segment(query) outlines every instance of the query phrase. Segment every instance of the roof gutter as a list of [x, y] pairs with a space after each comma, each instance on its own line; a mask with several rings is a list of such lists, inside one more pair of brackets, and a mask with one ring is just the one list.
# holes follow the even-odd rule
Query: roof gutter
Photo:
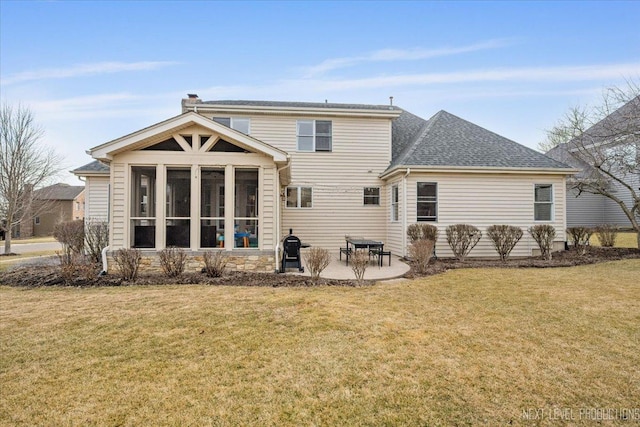
[[580, 169], [570, 168], [533, 168], [499, 167], [475, 167], [463, 166], [459, 167], [455, 166], [435, 166], [413, 165], [396, 166], [380, 174], [378, 178], [385, 179], [390, 178], [411, 168], [415, 172], [464, 173], [491, 174], [534, 174], [571, 175], [580, 172]]
[[359, 109], [329, 108], [299, 107], [258, 106], [252, 105], [236, 105], [216, 104], [186, 103], [183, 107], [187, 110], [193, 110], [198, 109], [200, 113], [213, 112], [247, 113], [264, 114], [304, 115], [317, 114], [328, 116], [359, 116], [391, 118], [398, 117], [403, 111], [392, 107], [388, 110], [374, 109]]

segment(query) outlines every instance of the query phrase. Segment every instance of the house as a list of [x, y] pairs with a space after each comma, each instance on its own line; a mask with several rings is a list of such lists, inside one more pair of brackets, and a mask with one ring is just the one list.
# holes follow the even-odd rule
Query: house
[[[437, 247], [439, 257], [451, 255], [443, 230], [449, 224], [470, 223], [483, 230], [491, 224], [509, 224], [525, 228], [535, 224], [552, 224], [557, 230], [555, 248], [564, 248], [566, 177], [576, 170], [442, 110], [427, 121], [395, 106], [321, 103], [249, 101], [202, 101], [194, 94], [183, 100], [181, 114], [88, 150], [96, 161], [73, 171], [86, 180], [87, 215], [110, 219], [110, 249], [137, 247], [152, 260], [157, 250], [170, 246], [185, 247], [197, 256], [201, 251], [214, 248], [228, 252], [237, 268], [274, 271], [281, 240], [291, 230], [304, 242], [336, 252], [349, 234], [385, 241], [385, 248], [400, 256], [407, 254], [406, 230], [409, 224], [426, 221], [442, 229]], [[529, 256], [538, 247], [526, 233], [512, 255]], [[497, 256], [491, 244], [485, 237], [471, 254], [475, 256]]]
[[599, 173], [584, 159], [591, 155], [597, 156], [599, 162], [608, 156], [606, 151], [613, 146], [629, 148], [628, 152], [635, 157], [635, 164], [640, 163], [640, 144], [637, 137], [632, 141], [628, 136], [640, 134], [640, 95], [625, 104], [611, 114], [589, 128], [581, 135], [566, 143], [560, 144], [546, 153], [550, 157], [578, 169], [580, 172], [567, 180], [567, 227], [587, 226], [592, 227], [607, 224], [622, 228], [631, 228], [631, 222], [618, 203], [604, 195], [581, 191], [576, 184], [582, 180], [602, 180], [608, 192], [619, 198], [630, 210], [636, 202], [633, 193], [640, 197], [640, 176], [637, 171], [621, 171], [615, 163], [609, 166], [604, 161], [603, 168], [610, 167], [614, 175], [622, 177], [622, 182], [618, 182]]
[[33, 219], [32, 228], [24, 222], [20, 224], [20, 234], [21, 238], [36, 236], [36, 237], [52, 235], [54, 227], [57, 223], [77, 219], [83, 219], [84, 215], [84, 186], [74, 186], [63, 183], [59, 183], [39, 189], [33, 191], [33, 200], [31, 208], [31, 214], [26, 216]]

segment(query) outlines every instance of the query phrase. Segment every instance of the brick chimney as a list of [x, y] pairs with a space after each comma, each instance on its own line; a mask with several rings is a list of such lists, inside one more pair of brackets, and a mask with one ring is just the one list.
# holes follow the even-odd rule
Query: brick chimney
[[182, 107], [182, 111], [183, 113], [189, 110], [189, 108], [187, 108], [187, 104], [188, 105], [198, 104], [202, 102], [200, 98], [199, 98], [197, 94], [187, 94], [187, 98], [183, 98], [181, 103]]

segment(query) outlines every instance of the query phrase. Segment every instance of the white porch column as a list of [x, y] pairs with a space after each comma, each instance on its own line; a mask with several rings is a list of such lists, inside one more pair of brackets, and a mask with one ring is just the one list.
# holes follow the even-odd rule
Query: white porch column
[[[200, 245], [200, 213], [199, 209], [200, 201], [200, 192], [201, 188], [200, 183], [200, 170], [198, 165], [194, 164], [191, 168], [190, 209], [190, 249], [196, 251]], [[194, 141], [199, 141], [199, 135], [194, 135], [193, 140], [193, 144], [197, 143]]]
[[224, 243], [226, 252], [233, 250], [235, 243], [235, 229], [234, 225], [235, 205], [235, 183], [234, 168], [232, 164], [227, 164], [225, 168], [225, 238]]
[[156, 165], [156, 198], [155, 202], [156, 214], [156, 231], [155, 235], [156, 239], [156, 250], [161, 250], [165, 248], [166, 222], [166, 168], [164, 163], [160, 163]]

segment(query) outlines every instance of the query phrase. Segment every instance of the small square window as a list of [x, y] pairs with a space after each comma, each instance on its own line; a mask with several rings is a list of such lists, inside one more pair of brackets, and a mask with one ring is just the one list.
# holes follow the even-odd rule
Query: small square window
[[380, 187], [365, 187], [363, 197], [363, 204], [367, 205], [380, 206]]
[[313, 202], [313, 192], [311, 187], [292, 187], [286, 187], [286, 208], [312, 208]]

